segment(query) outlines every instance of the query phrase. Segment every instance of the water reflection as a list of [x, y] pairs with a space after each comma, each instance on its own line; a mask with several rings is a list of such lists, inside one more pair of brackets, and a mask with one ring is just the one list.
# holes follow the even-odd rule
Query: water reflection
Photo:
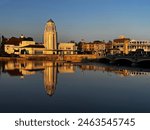
[[150, 75], [150, 71], [149, 69], [139, 68], [128, 67], [114, 66], [107, 65], [101, 64], [100, 65], [98, 64], [96, 65], [80, 65], [79, 68], [84, 71], [90, 70], [93, 71], [98, 71], [109, 72], [122, 76], [139, 76], [146, 75]]
[[19, 61], [21, 62], [15, 61], [7, 61], [3, 62], [0, 62], [0, 75], [1, 73], [1, 72], [6, 73], [7, 73], [11, 76], [18, 76], [22, 79], [23, 79], [28, 75], [35, 75], [38, 71], [42, 71], [44, 76], [44, 86], [46, 93], [50, 96], [52, 96], [54, 93], [56, 89], [57, 79], [57, 74], [60, 73], [74, 73], [75, 71], [75, 66], [73, 64], [69, 63], [58, 63], [50, 62], [30, 61]]
[[45, 89], [48, 95], [52, 96], [54, 93], [56, 88], [57, 80], [57, 63], [47, 62], [49, 63], [45, 63], [44, 76], [44, 83]]
[[34, 75], [39, 71], [41, 71], [43, 74], [44, 87], [47, 94], [50, 96], [54, 95], [56, 89], [58, 73], [75, 73], [77, 68], [77, 66], [80, 70], [85, 71], [100, 71], [104, 72], [113, 73], [122, 76], [137, 76], [148, 75], [150, 74], [150, 70], [146, 69], [136, 68], [130, 68], [114, 66], [109, 66], [102, 64], [75, 64], [77, 65], [70, 63], [56, 63], [52, 62], [36, 61], [7, 61], [3, 62], [0, 62], [0, 74], [2, 73], [6, 73], [10, 75], [11, 76], [18, 76], [22, 79], [23, 79], [28, 75]]

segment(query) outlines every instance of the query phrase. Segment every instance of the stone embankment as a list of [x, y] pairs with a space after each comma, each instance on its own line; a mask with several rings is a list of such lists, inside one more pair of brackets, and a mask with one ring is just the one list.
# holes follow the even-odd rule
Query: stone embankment
[[72, 62], [83, 62], [88, 61], [92, 59], [96, 59], [97, 57], [97, 55], [21, 55], [18, 57], [0, 57], [1, 62], [3, 60], [7, 61], [5, 60], [34, 60], [38, 61], [36, 60], [40, 61], [38, 60], [43, 61], [57, 61]]

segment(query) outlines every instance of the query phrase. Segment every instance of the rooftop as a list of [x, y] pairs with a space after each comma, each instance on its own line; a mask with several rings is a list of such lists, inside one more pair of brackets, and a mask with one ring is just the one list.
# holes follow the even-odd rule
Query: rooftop
[[26, 37], [23, 38], [19, 37], [21, 38], [12, 37], [6, 41], [6, 44], [10, 45], [14, 45], [18, 46], [20, 42], [25, 41], [33, 41], [33, 39], [29, 37], [30, 38], [24, 38]]
[[114, 39], [113, 41], [117, 43], [123, 43], [128, 40], [130, 41], [130, 39], [128, 38], [120, 38], [118, 39]]

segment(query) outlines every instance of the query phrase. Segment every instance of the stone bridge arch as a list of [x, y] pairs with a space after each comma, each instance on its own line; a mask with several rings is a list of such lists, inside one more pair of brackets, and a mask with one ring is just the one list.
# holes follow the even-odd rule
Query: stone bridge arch
[[141, 67], [143, 67], [150, 68], [150, 59], [140, 59], [137, 61], [137, 65]]
[[99, 62], [104, 63], [109, 63], [113, 60], [111, 58], [105, 57], [101, 57], [103, 58], [99, 58]]
[[113, 63], [119, 65], [124, 65], [131, 66], [134, 61], [132, 59], [126, 58], [117, 58], [113, 60]]

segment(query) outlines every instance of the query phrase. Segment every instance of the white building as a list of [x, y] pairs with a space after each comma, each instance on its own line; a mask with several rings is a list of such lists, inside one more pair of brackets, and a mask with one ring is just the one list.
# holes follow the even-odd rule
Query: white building
[[146, 40], [131, 40], [129, 43], [128, 48], [129, 53], [130, 52], [134, 52], [139, 49], [142, 49], [146, 52], [150, 52], [150, 41]]
[[73, 54], [77, 54], [77, 47], [75, 43], [59, 43], [58, 47], [59, 53], [60, 54], [69, 54], [67, 55]]
[[113, 44], [113, 53], [111, 54], [117, 54], [119, 53], [124, 54], [128, 54], [133, 52], [133, 53], [137, 51], [138, 50], [142, 51], [141, 50], [147, 53], [148, 52], [150, 52], [150, 41], [146, 40], [130, 40], [129, 38], [121, 37], [117, 38], [119, 39], [114, 39]]
[[28, 38], [20, 38], [22, 37], [18, 38], [13, 37], [9, 39], [5, 44], [4, 49], [6, 53], [11, 54], [18, 54], [16, 55], [24, 54], [43, 54], [43, 52], [45, 49], [43, 45], [37, 45], [35, 42], [35, 41], [28, 40]]
[[46, 54], [57, 54], [57, 50], [56, 52], [57, 48], [57, 34], [56, 27], [54, 21], [50, 19], [46, 24], [45, 26], [44, 37], [44, 45], [46, 49], [47, 50], [43, 52]]

